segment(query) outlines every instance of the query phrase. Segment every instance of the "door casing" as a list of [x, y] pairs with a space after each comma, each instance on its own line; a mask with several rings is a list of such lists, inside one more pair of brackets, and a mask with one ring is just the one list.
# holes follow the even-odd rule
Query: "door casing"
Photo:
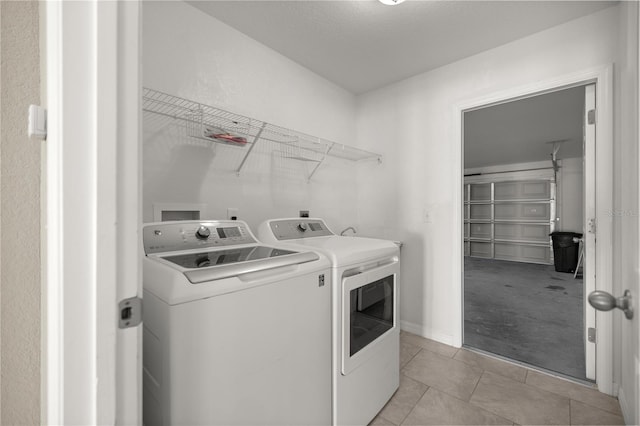
[[[597, 104], [596, 113], [596, 133], [595, 164], [597, 175], [595, 191], [596, 195], [597, 228], [596, 235], [598, 242], [595, 255], [597, 276], [595, 285], [597, 289], [611, 292], [613, 273], [612, 263], [613, 241], [613, 222], [606, 212], [611, 212], [613, 204], [613, 63], [601, 66], [493, 93], [480, 97], [465, 100], [455, 105], [452, 112], [454, 116], [454, 139], [459, 142], [454, 145], [459, 162], [454, 165], [454, 172], [458, 179], [454, 189], [455, 193], [456, 213], [454, 246], [458, 253], [460, 261], [456, 265], [455, 275], [459, 277], [460, 285], [456, 287], [456, 298], [461, 302], [457, 305], [459, 322], [457, 327], [458, 333], [454, 338], [455, 345], [461, 347], [464, 321], [463, 290], [464, 283], [463, 248], [463, 210], [462, 197], [464, 162], [463, 117], [465, 111], [512, 101], [577, 86], [584, 86], [595, 83]], [[611, 316], [599, 311], [596, 315], [597, 330], [596, 367], [595, 380], [600, 391], [610, 395], [617, 395], [617, 389], [613, 379], [613, 322]]]
[[43, 322], [42, 424], [141, 424], [142, 387], [141, 383], [141, 327], [118, 329], [118, 301], [141, 294], [141, 229], [140, 60], [140, 1], [114, 2], [88, 0], [81, 2], [46, 2], [46, 80], [48, 120], [46, 163], [46, 264], [44, 268], [46, 287]]

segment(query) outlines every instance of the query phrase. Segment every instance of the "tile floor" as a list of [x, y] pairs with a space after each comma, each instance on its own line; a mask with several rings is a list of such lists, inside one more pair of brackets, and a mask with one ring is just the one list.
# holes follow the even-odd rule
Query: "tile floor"
[[576, 425], [623, 425], [624, 421], [617, 400], [588, 387], [463, 349], [458, 349], [405, 332], [401, 332], [400, 340], [401, 350], [400, 354], [401, 372], [399, 389], [374, 420], [371, 425]]

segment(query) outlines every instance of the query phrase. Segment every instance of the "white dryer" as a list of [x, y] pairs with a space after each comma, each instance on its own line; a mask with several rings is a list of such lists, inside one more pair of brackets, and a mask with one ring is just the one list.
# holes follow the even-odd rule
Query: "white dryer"
[[336, 236], [322, 219], [295, 218], [268, 220], [258, 227], [258, 236], [263, 241], [290, 250], [314, 250], [329, 257], [332, 264], [332, 424], [337, 425], [359, 425], [368, 424], [389, 400], [399, 386], [399, 352], [398, 299], [399, 247], [391, 241], [368, 238]]
[[331, 394], [330, 261], [314, 252], [269, 247], [260, 244], [243, 221], [185, 221], [148, 224], [142, 228], [145, 252], [144, 265], [143, 417], [145, 425], [239, 425], [328, 424], [331, 420]]

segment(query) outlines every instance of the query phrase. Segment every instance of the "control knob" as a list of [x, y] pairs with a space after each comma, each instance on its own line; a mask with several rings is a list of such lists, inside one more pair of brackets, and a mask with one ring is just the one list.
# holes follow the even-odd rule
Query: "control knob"
[[209, 238], [210, 234], [211, 233], [209, 228], [205, 226], [200, 226], [196, 232], [195, 234], [198, 239], [204, 240]]
[[305, 232], [308, 228], [308, 227], [307, 223], [303, 222], [300, 222], [297, 227], [300, 231]]

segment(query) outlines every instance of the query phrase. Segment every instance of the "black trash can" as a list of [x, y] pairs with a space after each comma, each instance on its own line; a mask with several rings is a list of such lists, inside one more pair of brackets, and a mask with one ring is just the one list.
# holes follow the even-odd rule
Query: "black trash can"
[[561, 272], [574, 273], [577, 266], [579, 251], [579, 242], [574, 242], [574, 238], [581, 238], [583, 234], [572, 232], [563, 232], [557, 231], [550, 234], [552, 238], [554, 257], [554, 264], [556, 272]]

